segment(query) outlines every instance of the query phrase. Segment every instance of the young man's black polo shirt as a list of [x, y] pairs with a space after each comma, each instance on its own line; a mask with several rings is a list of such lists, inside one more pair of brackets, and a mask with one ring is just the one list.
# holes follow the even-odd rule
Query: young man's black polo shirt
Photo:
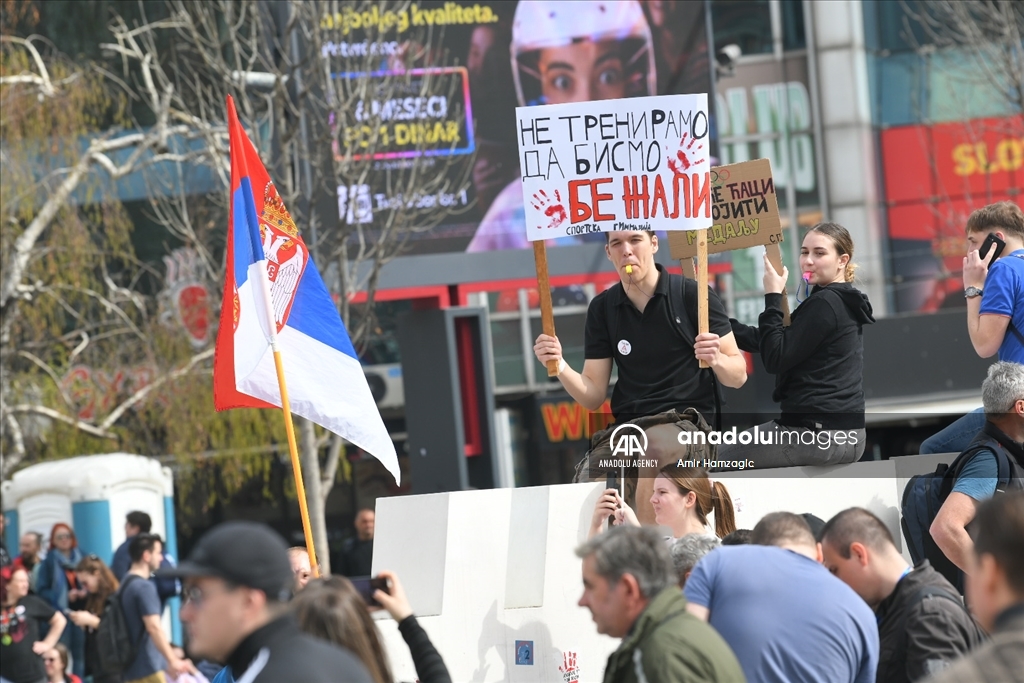
[[[618, 368], [618, 377], [611, 400], [612, 411], [618, 422], [673, 409], [697, 408], [710, 422], [715, 414], [714, 389], [710, 371], [701, 371], [691, 343], [684, 340], [670, 314], [668, 297], [670, 277], [661, 266], [655, 264], [660, 276], [653, 295], [642, 315], [629, 299], [621, 282], [595, 297], [588, 307], [585, 334], [585, 359], [613, 358]], [[732, 332], [727, 314], [718, 296], [709, 288], [709, 331], [721, 337]], [[685, 307], [696, 330], [697, 286], [695, 281], [687, 280], [683, 289]]]

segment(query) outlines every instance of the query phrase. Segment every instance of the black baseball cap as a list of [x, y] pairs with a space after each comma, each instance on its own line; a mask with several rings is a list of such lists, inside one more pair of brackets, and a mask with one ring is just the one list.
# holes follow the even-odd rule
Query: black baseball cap
[[270, 600], [287, 601], [291, 596], [294, 580], [287, 552], [287, 545], [279, 535], [266, 525], [245, 521], [234, 521], [218, 525], [203, 535], [187, 558], [176, 567], [163, 568], [157, 572], [157, 577], [182, 578], [206, 576], [218, 577], [236, 584], [263, 591]]

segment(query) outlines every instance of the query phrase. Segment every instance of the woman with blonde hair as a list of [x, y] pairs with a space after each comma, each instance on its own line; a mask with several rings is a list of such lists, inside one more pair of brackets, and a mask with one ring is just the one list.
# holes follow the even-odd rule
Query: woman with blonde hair
[[[725, 486], [720, 482], [711, 480], [706, 470], [699, 468], [677, 467], [675, 463], [670, 463], [660, 469], [653, 486], [653, 491], [650, 501], [655, 513], [655, 523], [670, 528], [672, 532], [671, 541], [691, 533], [712, 534], [721, 538], [736, 530], [735, 513], [731, 497]], [[592, 521], [590, 537], [601, 532], [604, 520], [614, 515], [612, 523], [616, 525], [626, 524], [641, 526], [634, 512], [624, 501], [616, 490], [608, 488], [597, 501]], [[714, 531], [710, 528], [708, 517], [714, 515]]]
[[772, 399], [781, 404], [781, 417], [740, 434], [736, 443], [718, 446], [718, 457], [727, 460], [752, 460], [756, 468], [840, 464], [858, 461], [866, 446], [863, 382], [863, 326], [875, 322], [868, 297], [854, 286], [853, 241], [845, 227], [833, 222], [822, 222], [811, 228], [803, 239], [799, 264], [802, 274], [798, 290], [805, 289], [803, 300], [792, 314], [790, 326], [784, 326], [782, 304], [789, 273], [785, 266], [780, 275], [764, 255], [765, 308], [755, 328], [730, 320], [739, 348], [760, 355], [767, 371], [777, 376]]
[[[394, 683], [385, 651], [364, 599], [349, 580], [339, 575], [311, 581], [292, 599], [291, 606], [302, 630], [309, 634], [348, 649], [362, 662], [376, 683]], [[400, 632], [408, 645], [420, 683], [451, 683], [451, 678], [442, 659], [417, 621], [407, 600], [403, 588], [394, 573], [385, 571], [378, 575], [390, 582], [390, 594], [377, 589], [372, 597], [387, 610], [396, 621]]]
[[96, 634], [108, 597], [118, 590], [119, 584], [111, 569], [97, 555], [91, 554], [82, 559], [75, 568], [76, 577], [87, 593], [84, 609], [69, 612], [68, 617], [71, 622], [85, 631], [85, 676], [91, 676], [93, 683], [118, 683], [122, 680], [120, 675], [103, 673], [100, 665], [96, 639]]

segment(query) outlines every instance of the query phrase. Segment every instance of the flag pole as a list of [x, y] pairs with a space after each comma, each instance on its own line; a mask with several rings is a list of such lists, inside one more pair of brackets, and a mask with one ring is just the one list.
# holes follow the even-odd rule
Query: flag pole
[[303, 530], [312, 573], [315, 578], [320, 577], [304, 486], [286, 383], [281, 352], [278, 343], [276, 319], [273, 313], [269, 279], [266, 268], [259, 268], [262, 293], [264, 300], [271, 346], [273, 353], [281, 398], [281, 407], [283, 412], [286, 432], [298, 499]]

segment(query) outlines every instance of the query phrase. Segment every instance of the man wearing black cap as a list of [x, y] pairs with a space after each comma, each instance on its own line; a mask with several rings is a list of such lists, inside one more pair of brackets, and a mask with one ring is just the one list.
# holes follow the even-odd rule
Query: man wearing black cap
[[370, 683], [371, 679], [362, 664], [349, 652], [303, 633], [291, 616], [286, 614], [286, 604], [291, 595], [294, 579], [284, 541], [265, 525], [248, 522], [229, 522], [216, 527], [202, 537], [186, 561], [177, 567], [160, 571], [159, 575], [186, 579], [181, 618], [187, 625], [191, 653], [195, 656], [225, 663], [230, 667], [237, 683], [280, 683], [285, 681]]

